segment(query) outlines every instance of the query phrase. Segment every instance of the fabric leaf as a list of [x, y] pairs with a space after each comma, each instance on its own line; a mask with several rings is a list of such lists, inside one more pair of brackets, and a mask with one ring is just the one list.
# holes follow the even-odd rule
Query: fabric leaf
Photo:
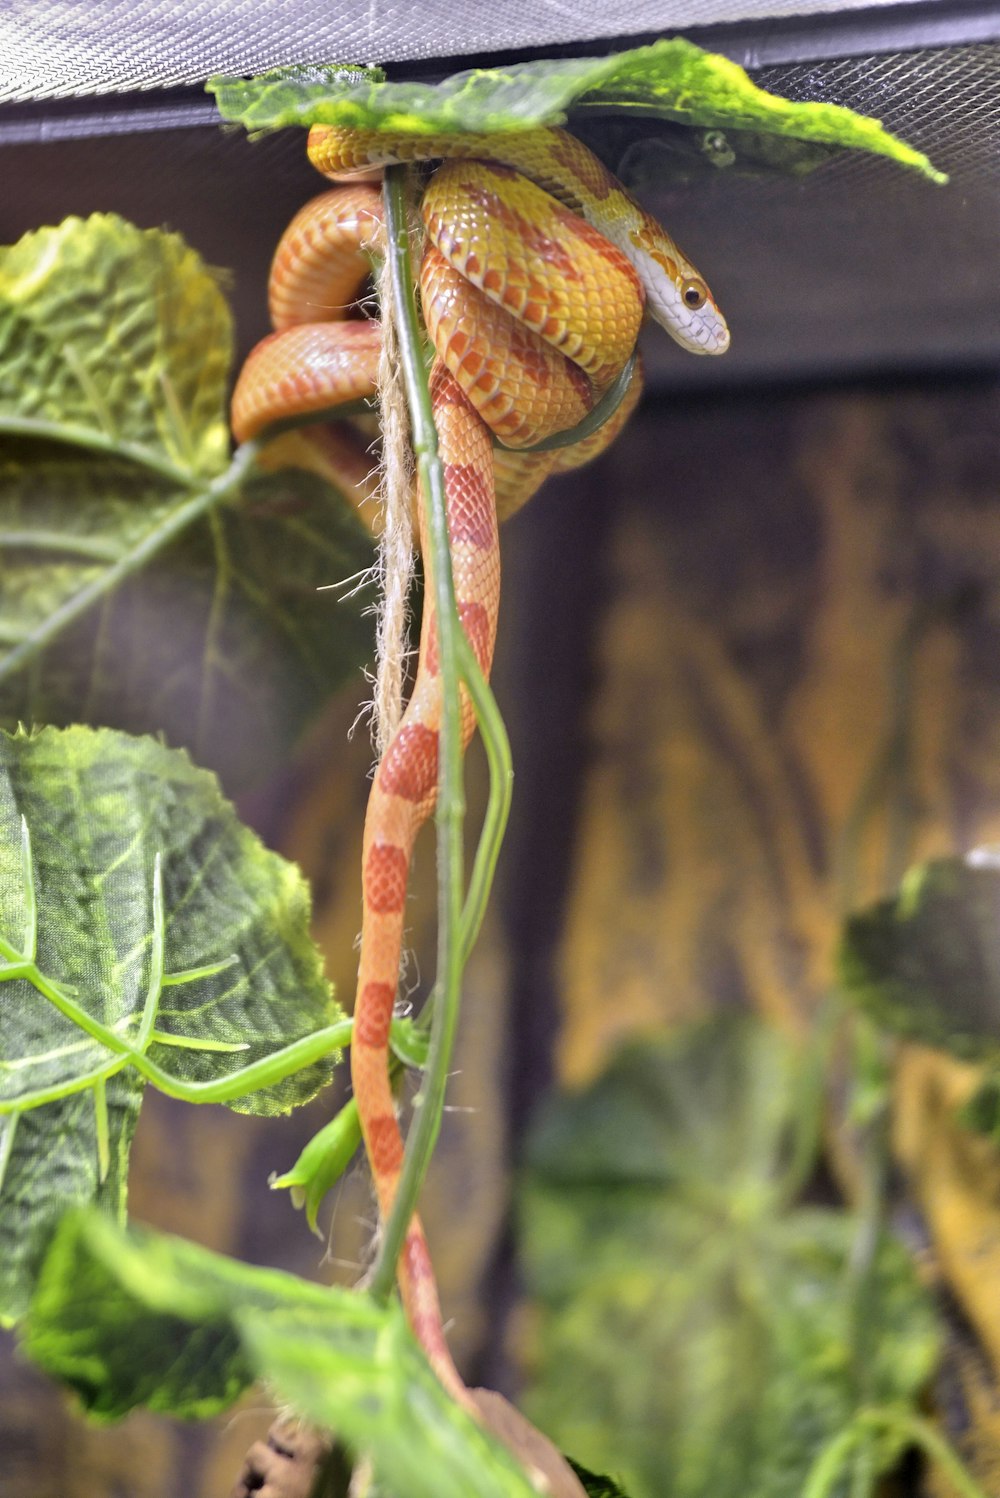
[[1000, 1058], [1000, 849], [980, 847], [964, 857], [943, 858], [916, 867], [907, 874], [897, 896], [878, 903], [848, 918], [838, 958], [843, 992], [889, 1030], [928, 1045], [942, 1047], [964, 1059]]
[[313, 1284], [280, 1272], [246, 1266], [184, 1241], [134, 1229], [126, 1235], [96, 1214], [73, 1214], [61, 1224], [44, 1267], [25, 1330], [25, 1349], [42, 1368], [74, 1389], [92, 1417], [114, 1420], [141, 1406], [190, 1417], [205, 1417], [227, 1407], [254, 1379], [261, 1379], [300, 1414], [322, 1428], [332, 1430], [357, 1453], [369, 1453], [384, 1489], [402, 1498], [527, 1498], [536, 1491], [510, 1455], [452, 1401], [428, 1366], [395, 1303], [383, 1309], [362, 1294]]
[[214, 776], [152, 739], [133, 739], [114, 731], [75, 727], [0, 738], [0, 1115], [6, 1115], [0, 1159], [0, 1314], [14, 1316], [22, 1309], [37, 1245], [68, 1205], [100, 1199], [123, 1211], [128, 1144], [146, 1081], [177, 1095], [223, 1101], [239, 1111], [275, 1115], [307, 1101], [331, 1078], [339, 1016], [309, 931], [310, 897], [299, 870], [262, 846], [221, 796]]
[[[634, 1498], [659, 1498], [668, 1472], [672, 1498], [799, 1498], [813, 1461], [866, 1401], [895, 1406], [914, 1402], [933, 1371], [938, 1347], [934, 1312], [901, 1245], [883, 1238], [868, 1291], [878, 1326], [862, 1392], [855, 1363], [848, 1267], [856, 1228], [846, 1212], [788, 1208], [780, 1191], [795, 1121], [797, 1052], [776, 1033], [749, 1021], [724, 1020], [626, 1047], [591, 1087], [553, 1100], [532, 1141], [521, 1208], [522, 1246], [528, 1285], [541, 1310], [525, 1411], [550, 1436], [595, 1471], [610, 1471]], [[880, 1437], [873, 1456], [882, 1471], [899, 1457], [898, 1440]], [[645, 1141], [625, 1147], [641, 1129]]]
[[504, 131], [565, 124], [568, 109], [604, 109], [648, 115], [694, 127], [753, 132], [883, 154], [937, 181], [945, 180], [925, 156], [886, 132], [878, 122], [833, 104], [789, 102], [756, 87], [738, 65], [678, 37], [607, 57], [531, 61], [500, 69], [476, 69], [455, 74], [440, 83], [386, 82], [381, 71], [317, 67], [274, 70], [249, 80], [219, 76], [208, 81], [224, 119], [240, 123], [252, 131], [318, 123], [412, 133]]
[[255, 465], [251, 448], [230, 461], [225, 397], [232, 352], [231, 317], [216, 278], [178, 236], [137, 228], [111, 214], [33, 232], [0, 253], [0, 724], [87, 721], [164, 735], [225, 775], [229, 786], [252, 782], [282, 760], [307, 719], [369, 654], [371, 632], [360, 600], [317, 590], [354, 576], [372, 563], [371, 541], [338, 491], [317, 475], [289, 468], [266, 474]]

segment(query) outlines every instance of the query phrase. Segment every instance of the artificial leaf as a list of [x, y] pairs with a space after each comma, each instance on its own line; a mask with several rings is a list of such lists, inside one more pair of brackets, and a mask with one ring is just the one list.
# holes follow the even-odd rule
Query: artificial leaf
[[589, 1498], [629, 1498], [613, 1479], [605, 1475], [594, 1474], [570, 1460], [570, 1465], [581, 1482]]
[[[528, 1287], [543, 1306], [527, 1413], [561, 1445], [596, 1470], [612, 1470], [634, 1498], [663, 1494], [665, 1473], [674, 1497], [799, 1498], [815, 1457], [867, 1400], [899, 1405], [916, 1399], [933, 1370], [937, 1347], [934, 1313], [900, 1244], [883, 1239], [866, 1292], [877, 1319], [877, 1337], [865, 1358], [865, 1392], [861, 1393], [848, 1267], [855, 1231], [851, 1218], [835, 1211], [788, 1209], [781, 1197], [790, 1140], [796, 1129], [795, 1050], [775, 1033], [748, 1021], [721, 1020], [671, 1037], [635, 1043], [622, 1051], [594, 1086], [554, 1101], [531, 1143], [521, 1216]], [[883, 1470], [899, 1455], [896, 1438], [880, 1438], [874, 1456]]]
[[283, 758], [305, 721], [368, 655], [371, 634], [360, 599], [340, 600], [319, 588], [354, 576], [371, 563], [371, 541], [337, 490], [315, 474], [288, 468], [264, 475], [242, 453], [229, 465], [225, 397], [231, 349], [231, 318], [215, 278], [177, 236], [137, 229], [115, 216], [99, 215], [28, 235], [0, 259], [0, 435], [0, 723], [90, 721], [164, 734], [239, 785], [260, 777]]
[[226, 1407], [253, 1379], [261, 1379], [312, 1423], [335, 1432], [354, 1452], [371, 1454], [379, 1480], [398, 1498], [531, 1498], [535, 1491], [512, 1457], [452, 1401], [426, 1363], [396, 1304], [381, 1308], [363, 1294], [314, 1285], [277, 1271], [248, 1267], [184, 1241], [136, 1230], [124, 1234], [97, 1214], [71, 1214], [60, 1226], [44, 1265], [25, 1330], [25, 1349], [42, 1368], [74, 1389], [92, 1416], [113, 1420], [140, 1406], [201, 1418]]
[[107, 1080], [104, 1101], [107, 1116], [106, 1163], [103, 1168], [95, 1095], [89, 1088], [37, 1109], [0, 1114], [0, 1325], [10, 1325], [23, 1314], [54, 1227], [70, 1204], [93, 1203], [121, 1223], [125, 1220], [129, 1153], [142, 1099], [142, 1086], [135, 1074], [123, 1072]]
[[511, 131], [565, 123], [569, 108], [601, 108], [653, 116], [699, 128], [742, 130], [881, 153], [938, 181], [945, 180], [922, 155], [885, 131], [879, 123], [833, 104], [793, 103], [759, 89], [739, 66], [722, 56], [707, 53], [685, 39], [675, 38], [607, 57], [531, 61], [500, 69], [475, 69], [453, 75], [439, 84], [385, 82], [380, 75], [345, 79], [341, 70], [273, 70], [251, 80], [216, 76], [208, 82], [223, 116], [254, 131], [315, 123], [418, 134]]
[[604, 118], [588, 121], [587, 141], [606, 160], [617, 160], [616, 175], [637, 196], [658, 191], [664, 183], [705, 182], [724, 170], [735, 175], [806, 175], [831, 158], [838, 148], [826, 143], [737, 129], [698, 129], [663, 121], [648, 133], [637, 134], [633, 119], [614, 121]]
[[845, 994], [891, 1032], [943, 1048], [966, 1060], [1000, 1056], [1000, 927], [996, 918], [1000, 903], [1000, 849], [979, 848], [965, 856], [934, 860], [908, 871], [897, 895], [850, 916], [845, 925], [839, 956], [840, 979]]
[[282, 762], [303, 724], [369, 653], [371, 632], [359, 600], [318, 590], [364, 569], [372, 559], [371, 544], [338, 492], [316, 476], [294, 468], [249, 476], [227, 501], [214, 507], [209, 490], [175, 489], [141, 470], [109, 459], [6, 443], [7, 462], [0, 461], [0, 540], [4, 569], [0, 641], [12, 648], [0, 665], [0, 722], [99, 722], [137, 732], [157, 730], [223, 775], [229, 787], [253, 783]]
[[308, 1100], [330, 1079], [339, 1017], [309, 932], [309, 895], [299, 870], [262, 846], [222, 797], [214, 777], [156, 741], [76, 727], [0, 738], [0, 1113], [11, 1115], [0, 1165], [0, 1303], [6, 1316], [19, 1312], [27, 1289], [15, 1244], [26, 1233], [36, 1244], [66, 1205], [124, 1191], [125, 1162], [134, 1115], [146, 1079], [176, 1094], [227, 1102], [239, 1111], [274, 1115]]
[[989, 1071], [983, 1078], [979, 1085], [963, 1105], [959, 1113], [960, 1120], [966, 1127], [1000, 1143], [1000, 1073]]
[[289, 1189], [294, 1207], [305, 1209], [308, 1225], [316, 1235], [322, 1237], [318, 1225], [318, 1210], [328, 1191], [344, 1173], [362, 1143], [362, 1132], [356, 1100], [352, 1097], [338, 1112], [305, 1146], [291, 1168], [279, 1176], [272, 1176], [269, 1182], [272, 1189]]
[[232, 342], [231, 317], [216, 280], [178, 235], [141, 230], [113, 215], [95, 215], [86, 221], [76, 218], [32, 232], [0, 252], [0, 431], [35, 432], [115, 452], [128, 451], [150, 468], [185, 482], [192, 474], [218, 475], [229, 460], [224, 405]]
[[716, 1193], [728, 1204], [740, 1193], [753, 1202], [780, 1188], [782, 1168], [791, 1151], [797, 1122], [794, 1078], [803, 1058], [764, 1027], [735, 1021], [729, 1024], [701, 1026], [624, 1050], [591, 1087], [558, 1102], [540, 1116], [533, 1130], [530, 1159], [534, 1171], [568, 1186], [622, 1178], [646, 1182], [652, 1189], [687, 1189], [702, 1199]]
[[[272, 1189], [289, 1189], [294, 1207], [304, 1208], [310, 1229], [321, 1237], [317, 1221], [319, 1207], [332, 1187], [342, 1176], [362, 1143], [361, 1123], [356, 1098], [351, 1097], [322, 1129], [308, 1141], [289, 1171], [271, 1177], [269, 1183]], [[390, 1044], [396, 1057], [406, 1065], [421, 1068], [426, 1064], [431, 1034], [425, 1027], [419, 1027], [410, 1019], [401, 1016], [393, 1019], [390, 1029]], [[397, 1066], [393, 1062], [393, 1076]]]

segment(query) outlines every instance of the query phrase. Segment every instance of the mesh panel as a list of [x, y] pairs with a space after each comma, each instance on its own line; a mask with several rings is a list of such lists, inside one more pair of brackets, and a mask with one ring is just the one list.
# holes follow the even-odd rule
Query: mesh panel
[[[655, 33], [740, 20], [796, 16], [831, 8], [814, 0], [613, 0], [501, 0], [491, 5], [441, 0], [369, 0], [364, 3], [335, 3], [325, 0], [80, 0], [0, 0], [0, 100], [17, 100], [195, 84], [216, 72], [251, 73], [295, 61], [400, 61], [553, 46], [645, 32]], [[895, 0], [835, 0], [837, 11], [892, 7]]]
[[[949, 172], [952, 188], [996, 185], [1000, 142], [1000, 52], [993, 46], [962, 46], [885, 56], [862, 56], [826, 62], [821, 66], [799, 65], [765, 69], [755, 74], [755, 81], [792, 99], [849, 103], [854, 110], [881, 118], [908, 141], [921, 145]], [[861, 153], [841, 156], [829, 171], [839, 177], [848, 175], [854, 184], [884, 176], [884, 163]]]

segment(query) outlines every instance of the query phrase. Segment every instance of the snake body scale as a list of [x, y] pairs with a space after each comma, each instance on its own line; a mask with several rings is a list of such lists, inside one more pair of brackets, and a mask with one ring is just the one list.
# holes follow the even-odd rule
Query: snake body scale
[[[728, 347], [729, 333], [703, 279], [667, 235], [581, 143], [562, 131], [549, 129], [490, 136], [421, 136], [312, 127], [308, 148], [311, 161], [327, 176], [350, 179], [389, 163], [444, 159], [424, 190], [421, 209], [428, 240], [419, 278], [424, 320], [436, 353], [430, 379], [444, 481], [457, 614], [484, 675], [489, 675], [496, 635], [500, 577], [498, 520], [523, 503], [548, 473], [586, 461], [612, 441], [638, 399], [639, 379], [609, 422], [581, 445], [522, 456], [513, 451], [578, 424], [632, 355], [645, 305], [681, 346], [695, 353], [722, 353]], [[276, 251], [269, 285], [273, 333], [252, 351], [236, 384], [232, 413], [234, 434], [242, 441], [284, 419], [316, 414], [374, 392], [379, 345], [378, 324], [349, 317], [382, 231], [381, 193], [370, 181], [350, 180], [303, 207], [290, 224]], [[381, 1214], [392, 1210], [404, 1148], [389, 1076], [388, 1038], [397, 992], [409, 869], [416, 835], [436, 804], [441, 697], [435, 613], [427, 588], [415, 683], [404, 716], [376, 771], [368, 802], [362, 854], [363, 919], [351, 1062], [353, 1084]], [[473, 1407], [447, 1347], [430, 1259], [419, 1219], [413, 1217], [398, 1268], [398, 1282], [410, 1323], [442, 1381], [466, 1407]], [[464, 690], [461, 697], [462, 751], [474, 729], [474, 712]]]

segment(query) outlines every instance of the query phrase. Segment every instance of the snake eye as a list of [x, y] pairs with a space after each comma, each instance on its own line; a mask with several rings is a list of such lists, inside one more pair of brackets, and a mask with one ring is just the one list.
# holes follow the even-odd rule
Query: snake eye
[[704, 282], [696, 278], [689, 278], [682, 283], [681, 290], [681, 296], [686, 308], [693, 310], [697, 310], [704, 306], [708, 298], [708, 289]]

